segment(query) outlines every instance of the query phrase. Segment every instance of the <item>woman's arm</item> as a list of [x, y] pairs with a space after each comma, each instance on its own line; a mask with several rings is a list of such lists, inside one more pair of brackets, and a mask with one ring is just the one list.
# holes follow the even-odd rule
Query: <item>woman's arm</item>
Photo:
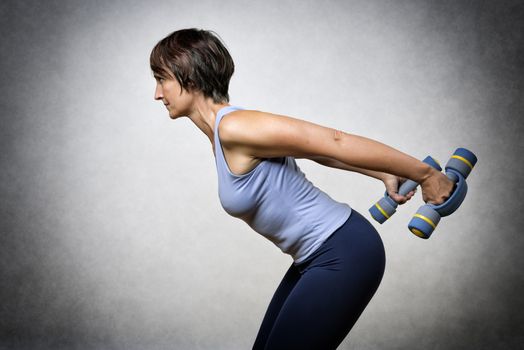
[[225, 116], [219, 126], [219, 132], [222, 143], [241, 148], [245, 148], [245, 153], [261, 158], [269, 158], [287, 156], [312, 159], [319, 156], [334, 159], [349, 166], [391, 174], [411, 179], [417, 183], [421, 183], [432, 174], [434, 169], [430, 166], [415, 158], [377, 141], [357, 135], [350, 134], [302, 120], [258, 111], [241, 110], [232, 112]]
[[379, 180], [383, 181], [388, 174], [381, 172], [355, 167], [341, 162], [335, 159], [319, 156], [307, 158], [312, 160], [322, 165], [343, 170], [355, 172], [372, 177]]
[[312, 159], [320, 156], [334, 159], [348, 166], [390, 174], [415, 181], [421, 185], [423, 198], [427, 203], [438, 204], [443, 203], [450, 195], [453, 189], [454, 183], [445, 175], [423, 162], [413, 157], [384, 144], [365, 137], [350, 134], [302, 120], [258, 111], [244, 110], [238, 110], [225, 115], [219, 126], [220, 139], [222, 143], [240, 149], [245, 153], [260, 158], [269, 158], [287, 156]]
[[403, 204], [411, 199], [416, 192], [416, 189], [408, 193], [404, 196], [399, 194], [398, 191], [400, 185], [406, 180], [394, 175], [356, 167], [350, 166], [337, 160], [325, 157], [319, 157], [310, 158], [320, 164], [326, 166], [360, 173], [377, 179], [383, 182], [390, 197], [399, 204]]

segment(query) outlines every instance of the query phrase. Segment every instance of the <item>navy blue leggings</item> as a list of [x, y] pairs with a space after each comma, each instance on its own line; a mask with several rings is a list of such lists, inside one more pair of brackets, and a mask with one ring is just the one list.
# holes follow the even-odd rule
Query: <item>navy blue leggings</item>
[[253, 350], [307, 349], [322, 350], [335, 349], [343, 341], [375, 293], [381, 281], [385, 266], [385, 255], [383, 243], [378, 233], [369, 221], [353, 208], [349, 219], [340, 227], [307, 259], [298, 265], [292, 264], [278, 287], [269, 305], [253, 346]]

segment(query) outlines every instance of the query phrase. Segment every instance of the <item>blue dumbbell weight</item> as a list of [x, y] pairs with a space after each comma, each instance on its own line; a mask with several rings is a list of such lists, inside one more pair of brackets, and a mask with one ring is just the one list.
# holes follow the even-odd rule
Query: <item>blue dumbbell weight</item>
[[439, 222], [441, 217], [445, 217], [455, 212], [462, 203], [467, 193], [467, 184], [465, 180], [468, 176], [475, 165], [477, 161], [477, 157], [470, 151], [464, 148], [458, 148], [451, 157], [445, 168], [446, 176], [456, 184], [451, 195], [445, 202], [438, 205], [428, 204], [421, 206], [413, 217], [408, 225], [409, 230], [417, 236], [425, 239], [429, 238]]
[[[370, 214], [375, 220], [381, 224], [391, 217], [396, 211], [398, 204], [390, 197], [386, 191], [383, 198], [382, 198], [372, 206], [369, 210]], [[399, 191], [398, 191], [400, 195], [404, 196], [416, 188], [419, 184], [414, 181], [409, 179], [400, 186]], [[425, 163], [435, 168], [440, 172], [442, 169], [438, 161], [431, 157], [432, 156], [428, 156], [422, 161]]]

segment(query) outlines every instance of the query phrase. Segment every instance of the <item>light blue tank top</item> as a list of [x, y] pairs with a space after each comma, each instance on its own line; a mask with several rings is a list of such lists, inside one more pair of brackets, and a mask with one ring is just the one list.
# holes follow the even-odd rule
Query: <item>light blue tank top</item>
[[231, 172], [226, 162], [218, 134], [218, 126], [223, 116], [230, 112], [244, 108], [233, 106], [226, 106], [219, 110], [216, 117], [214, 137], [219, 196], [222, 207], [230, 215], [241, 219], [257, 232], [270, 240], [285, 253], [291, 255], [295, 264], [301, 263], [321, 245], [327, 238], [349, 218], [352, 210], [348, 204], [337, 202], [311, 183], [297, 165], [293, 157], [269, 158], [262, 160], [256, 167], [246, 174], [236, 175]]

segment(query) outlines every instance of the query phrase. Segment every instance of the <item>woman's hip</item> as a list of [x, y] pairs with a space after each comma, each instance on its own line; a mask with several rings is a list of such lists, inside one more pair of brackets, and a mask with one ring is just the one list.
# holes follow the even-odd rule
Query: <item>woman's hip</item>
[[331, 270], [344, 270], [348, 269], [352, 270], [364, 268], [370, 272], [382, 276], [385, 264], [385, 253], [383, 243], [378, 233], [372, 224], [356, 210], [352, 209], [352, 213], [345, 223], [336, 230], [327, 238], [313, 254], [304, 261], [297, 265], [298, 270], [302, 273], [314, 268], [321, 268]]

